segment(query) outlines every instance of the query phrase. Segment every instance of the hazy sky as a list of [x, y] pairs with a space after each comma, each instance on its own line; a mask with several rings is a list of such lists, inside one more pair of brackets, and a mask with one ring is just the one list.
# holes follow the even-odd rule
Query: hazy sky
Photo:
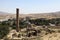
[[16, 8], [19, 8], [20, 9], [20, 13], [27, 13], [25, 14], [30, 13], [38, 13], [51, 12], [60, 11], [60, 0], [0, 0], [0, 11], [12, 13], [15, 13]]

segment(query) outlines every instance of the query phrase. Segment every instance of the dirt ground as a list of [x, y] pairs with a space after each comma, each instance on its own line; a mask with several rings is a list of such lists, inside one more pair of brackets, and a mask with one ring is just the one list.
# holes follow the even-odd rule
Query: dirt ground
[[43, 40], [60, 40], [60, 33], [53, 33], [51, 34], [45, 35], [41, 38], [43, 38]]

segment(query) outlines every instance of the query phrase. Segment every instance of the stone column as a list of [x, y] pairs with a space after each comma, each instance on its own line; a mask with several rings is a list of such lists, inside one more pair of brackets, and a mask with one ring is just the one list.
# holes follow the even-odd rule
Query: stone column
[[20, 9], [16, 8], [16, 31], [19, 32], [19, 10]]

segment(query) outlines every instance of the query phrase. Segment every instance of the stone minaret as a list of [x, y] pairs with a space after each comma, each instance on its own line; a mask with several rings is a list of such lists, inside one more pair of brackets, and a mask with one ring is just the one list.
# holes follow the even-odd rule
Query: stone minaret
[[19, 10], [20, 9], [16, 8], [16, 31], [19, 32]]

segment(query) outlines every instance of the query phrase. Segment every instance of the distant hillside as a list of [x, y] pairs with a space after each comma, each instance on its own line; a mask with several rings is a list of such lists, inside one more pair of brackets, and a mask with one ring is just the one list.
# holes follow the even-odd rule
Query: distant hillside
[[[19, 17], [22, 18], [26, 17], [37, 18], [49, 18], [47, 19], [54, 18], [60, 18], [60, 10], [59, 12], [55, 12], [47, 13], [40, 13], [42, 14], [38, 13], [32, 14], [34, 13], [28, 14], [20, 14]], [[14, 14], [12, 14], [4, 12], [0, 12], [0, 18], [4, 18], [10, 16], [8, 17], [14, 18], [17, 16]]]
[[20, 14], [20, 17], [26, 17], [37, 18], [49, 18], [47, 19], [54, 18], [60, 18], [60, 12], [52, 12], [50, 13], [43, 13], [39, 14], [41, 13], [37, 13], [33, 14], [35, 13], [27, 14]]
[[5, 12], [1, 12], [0, 10], [0, 19], [3, 19], [11, 15], [12, 15], [12, 14]]

